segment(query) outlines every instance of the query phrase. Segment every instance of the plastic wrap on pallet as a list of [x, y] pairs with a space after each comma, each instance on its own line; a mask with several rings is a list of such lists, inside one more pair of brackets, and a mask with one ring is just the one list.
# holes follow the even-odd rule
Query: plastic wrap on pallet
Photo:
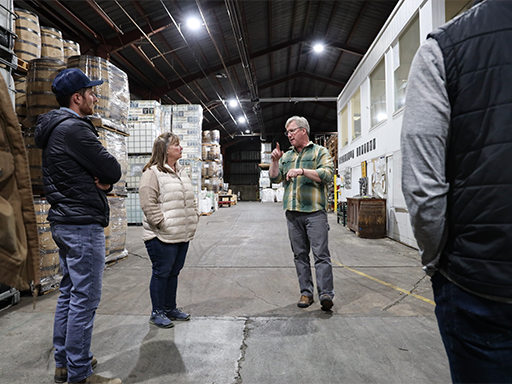
[[131, 100], [130, 103], [129, 118], [129, 122], [151, 122], [156, 124], [160, 127], [161, 119], [161, 111], [162, 113], [161, 105], [158, 101], [152, 100]]
[[223, 177], [223, 168], [221, 163], [217, 161], [205, 160], [207, 161], [203, 161], [202, 174], [203, 176], [208, 177], [216, 177], [220, 178]]
[[218, 130], [204, 130], [206, 131], [202, 131], [202, 143], [205, 144], [220, 144], [220, 131]]
[[99, 139], [103, 145], [117, 160], [120, 164], [122, 173], [121, 178], [114, 186], [112, 192], [117, 196], [126, 196], [126, 185], [128, 165], [127, 145], [126, 144], [127, 137], [123, 135], [101, 127], [98, 127]]
[[209, 191], [218, 192], [221, 190], [221, 186], [223, 185], [223, 179], [221, 178], [216, 177], [212, 177], [210, 178], [203, 178], [202, 181], [202, 189], [205, 189]]
[[106, 261], [107, 263], [126, 257], [128, 253], [125, 247], [126, 243], [127, 225], [127, 214], [125, 202], [125, 197], [108, 197], [110, 209], [109, 234], [108, 246], [108, 252], [106, 249]]
[[161, 131], [164, 132], [171, 132], [172, 130], [172, 106], [170, 105], [161, 105]]
[[153, 145], [154, 142], [161, 133], [161, 129], [160, 125], [152, 122], [133, 122], [129, 124], [130, 128], [130, 135], [127, 142], [128, 146], [128, 154], [135, 154], [152, 153]]
[[196, 203], [199, 199], [199, 195], [201, 191], [202, 183], [201, 179], [202, 167], [202, 161], [199, 159], [182, 159], [184, 158], [178, 160], [180, 164], [184, 166], [187, 173], [191, 181], [194, 190], [194, 194], [196, 198]]
[[261, 202], [266, 203], [270, 202], [274, 202], [275, 195], [275, 191], [272, 189], [268, 188], [265, 188], [261, 189]]
[[135, 224], [140, 225], [143, 221], [143, 213], [140, 207], [140, 201], [138, 192], [129, 191], [126, 201], [127, 218], [128, 224]]
[[220, 161], [221, 159], [221, 149], [220, 145], [216, 144], [203, 144], [202, 147], [202, 156], [203, 160], [211, 160], [211, 161], [215, 160]]
[[202, 142], [202, 130], [203, 110], [200, 105], [172, 105], [172, 132], [179, 136], [181, 145], [183, 146], [182, 158], [187, 159], [202, 158], [202, 152], [201, 148]]
[[128, 127], [127, 125], [129, 117], [130, 103], [130, 96], [128, 78], [127, 74], [109, 62], [109, 71], [110, 97], [110, 113], [112, 121], [119, 123], [123, 132], [128, 132]]
[[127, 186], [128, 189], [138, 189], [140, 185], [140, 178], [141, 178], [144, 166], [148, 163], [151, 157], [150, 155], [129, 155], [128, 158]]
[[45, 198], [34, 198], [34, 206], [36, 215], [40, 252], [40, 268], [41, 276], [40, 283], [41, 285], [40, 292], [43, 293], [47, 291], [52, 290], [58, 287], [62, 278], [60, 266], [59, 251], [58, 247], [52, 238], [50, 224], [47, 219], [50, 205]]
[[109, 62], [101, 57], [85, 55], [68, 57], [67, 68], [79, 68], [92, 80], [103, 80], [102, 84], [93, 87], [93, 91], [98, 99], [94, 109], [96, 115], [107, 120], [111, 118], [110, 105], [110, 92], [109, 69]]
[[92, 80], [103, 80], [103, 84], [93, 87], [93, 89], [98, 99], [94, 110], [95, 112], [93, 116], [102, 120], [101, 125], [110, 127], [121, 132], [128, 132], [129, 96], [128, 76], [121, 70], [106, 60], [100, 57], [84, 55], [72, 56], [68, 58], [68, 68], [79, 68]]

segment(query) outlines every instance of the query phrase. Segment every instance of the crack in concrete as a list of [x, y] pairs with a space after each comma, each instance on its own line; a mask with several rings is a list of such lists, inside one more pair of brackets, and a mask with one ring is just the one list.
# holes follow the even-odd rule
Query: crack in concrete
[[409, 292], [409, 294], [405, 294], [401, 292], [400, 293], [401, 297], [393, 302], [382, 309], [384, 311], [386, 311], [392, 307], [396, 306], [398, 304], [411, 294], [417, 289], [419, 285], [427, 276], [428, 275], [424, 275], [414, 284], [412, 288]]
[[135, 256], [142, 259], [147, 259], [149, 258], [144, 255], [140, 255], [132, 252], [128, 252], [128, 255], [131, 256]]
[[243, 381], [241, 375], [241, 371], [243, 362], [245, 362], [246, 351], [248, 347], [245, 341], [250, 337], [249, 326], [253, 321], [249, 318], [246, 318], [245, 325], [244, 323], [243, 337], [240, 348], [240, 356], [237, 361], [237, 365], [235, 375], [235, 380], [233, 384], [242, 384]]

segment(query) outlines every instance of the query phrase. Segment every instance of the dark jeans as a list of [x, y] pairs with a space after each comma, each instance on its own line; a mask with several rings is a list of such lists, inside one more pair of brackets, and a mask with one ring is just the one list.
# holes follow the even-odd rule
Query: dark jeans
[[512, 305], [483, 298], [470, 293], [458, 287], [443, 276], [440, 272], [436, 272], [432, 278], [436, 307], [435, 311], [440, 331], [449, 361], [452, 380], [455, 383], [512, 383]]
[[189, 246], [189, 242], [173, 243], [165, 243], [156, 238], [154, 238], [145, 242], [146, 248], [152, 263], [152, 275], [150, 283], [150, 293], [153, 311], [162, 311], [176, 308], [176, 299], [178, 280], [178, 276], [184, 265], [187, 251]]

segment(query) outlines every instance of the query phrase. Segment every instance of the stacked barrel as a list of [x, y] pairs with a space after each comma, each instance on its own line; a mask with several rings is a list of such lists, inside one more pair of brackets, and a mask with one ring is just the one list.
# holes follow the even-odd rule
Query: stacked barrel
[[92, 120], [97, 129], [100, 140], [106, 148], [121, 163], [122, 175], [121, 180], [113, 186], [113, 190], [108, 197], [110, 208], [110, 225], [105, 229], [106, 245], [106, 262], [114, 262], [128, 255], [125, 248], [127, 224], [125, 199], [127, 195], [126, 184], [126, 174], [128, 165], [126, 141], [128, 129], [129, 92], [127, 75], [113, 64], [100, 57], [80, 55], [80, 45], [72, 40], [65, 40], [61, 32], [55, 28], [40, 26], [38, 15], [22, 9], [14, 9], [17, 16], [15, 23], [17, 37], [14, 48], [21, 64], [26, 66], [26, 76], [17, 78], [15, 82], [17, 92], [15, 109], [23, 128], [25, 144], [28, 152], [30, 174], [37, 216], [41, 259], [40, 267], [42, 276], [40, 289], [42, 293], [57, 288], [61, 279], [58, 249], [52, 238], [49, 224], [47, 217], [50, 206], [44, 197], [42, 170], [42, 151], [35, 146], [34, 133], [38, 116], [59, 107], [51, 88], [54, 79], [64, 68], [79, 68], [93, 80], [103, 79], [103, 84], [94, 88], [98, 98]]
[[[16, 94], [15, 108], [20, 123], [30, 126], [34, 116], [44, 112], [37, 111], [29, 111], [26, 105], [40, 106], [46, 111], [58, 107], [51, 91], [51, 81], [62, 69], [66, 68], [66, 62], [71, 52], [76, 55], [80, 53], [78, 43], [63, 39], [62, 32], [54, 28], [40, 25], [38, 16], [32, 12], [22, 9], [16, 8], [15, 13], [17, 17], [15, 21], [15, 29], [17, 36], [14, 47], [15, 52], [18, 57], [18, 61], [28, 72], [26, 77], [20, 76], [15, 80]], [[38, 99], [34, 102], [27, 102], [27, 98], [32, 96]], [[65, 47], [72, 46], [72, 52]], [[24, 123], [28, 116], [29, 121]]]
[[223, 180], [223, 171], [221, 150], [220, 143], [220, 133], [218, 130], [202, 131], [202, 157], [203, 161], [202, 174], [202, 188], [215, 193], [219, 192], [222, 188]]

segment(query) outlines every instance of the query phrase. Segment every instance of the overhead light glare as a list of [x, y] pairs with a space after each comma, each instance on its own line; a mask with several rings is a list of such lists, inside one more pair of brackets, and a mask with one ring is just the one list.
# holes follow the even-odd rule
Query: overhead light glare
[[244, 131], [246, 132], [245, 133], [249, 134], [250, 132], [250, 130], [248, 129]]
[[318, 53], [322, 52], [324, 49], [324, 45], [319, 43], [318, 43], [313, 46], [314, 51]]
[[246, 121], [245, 117], [241, 116], [238, 118], [238, 122], [241, 124], [245, 123]]
[[228, 105], [233, 108], [238, 106], [238, 102], [234, 99], [232, 99], [228, 101]]
[[186, 23], [188, 28], [192, 30], [197, 30], [201, 27], [201, 23], [200, 20], [194, 17], [190, 17], [187, 21]]

